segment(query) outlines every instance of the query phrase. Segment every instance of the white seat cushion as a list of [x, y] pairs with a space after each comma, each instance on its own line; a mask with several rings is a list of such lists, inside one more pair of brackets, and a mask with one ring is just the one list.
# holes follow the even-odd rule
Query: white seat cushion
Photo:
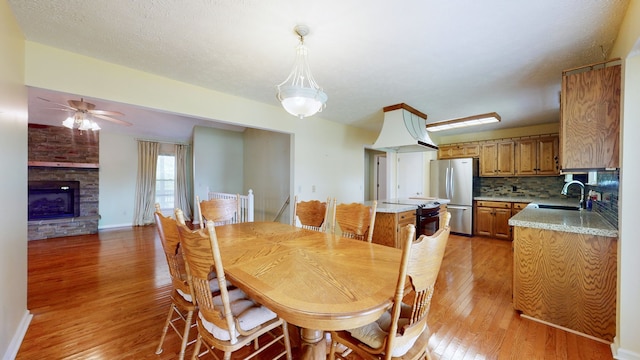
[[[210, 280], [209, 284], [211, 292], [213, 293], [215, 292], [219, 292], [220, 288], [217, 279], [212, 279], [214, 280]], [[191, 302], [193, 297], [189, 294], [185, 293], [180, 289], [176, 289], [177, 291], [186, 301]]]
[[[241, 330], [248, 331], [277, 317], [275, 313], [269, 309], [263, 306], [259, 306], [254, 302], [246, 297], [246, 295], [239, 289], [235, 289], [229, 292], [231, 312], [238, 320]], [[231, 341], [230, 331], [234, 331], [236, 339], [240, 334], [233, 323], [232, 325], [233, 328], [228, 331], [219, 327], [205, 319], [200, 311], [199, 316], [205, 329], [211, 333], [216, 338], [225, 341]], [[222, 308], [222, 301], [220, 295], [213, 298], [214, 305], [221, 311], [225, 311]]]
[[[358, 328], [347, 330], [353, 337], [372, 348], [378, 348], [382, 346], [387, 335], [391, 324], [391, 315], [389, 311], [387, 311], [375, 322], [363, 326]], [[392, 357], [400, 357], [407, 353], [415, 343], [419, 336], [417, 336], [410, 338], [400, 337], [396, 338], [395, 346], [392, 352]], [[398, 324], [399, 328], [407, 324], [408, 321], [400, 318]]]

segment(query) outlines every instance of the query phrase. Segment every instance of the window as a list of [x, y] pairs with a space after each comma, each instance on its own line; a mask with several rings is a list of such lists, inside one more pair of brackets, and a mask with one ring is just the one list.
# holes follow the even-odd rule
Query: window
[[161, 209], [166, 213], [165, 210], [169, 213], [173, 212], [175, 193], [176, 163], [174, 155], [159, 155], [158, 157], [156, 179], [156, 202], [160, 204]]

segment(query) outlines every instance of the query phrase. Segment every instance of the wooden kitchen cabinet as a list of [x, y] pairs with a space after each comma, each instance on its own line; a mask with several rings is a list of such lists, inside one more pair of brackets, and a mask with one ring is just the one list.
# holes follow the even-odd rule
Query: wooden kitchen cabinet
[[515, 142], [512, 140], [502, 140], [498, 141], [486, 142], [482, 144], [480, 156], [480, 176], [513, 176], [515, 173], [515, 166], [514, 155]]
[[475, 235], [484, 236], [507, 240], [511, 240], [511, 228], [508, 223], [509, 219], [512, 215], [512, 206], [511, 202], [485, 201], [476, 201], [475, 212]]
[[547, 136], [545, 137], [540, 137], [517, 140], [515, 144], [515, 174], [519, 176], [547, 175], [557, 175], [560, 173], [559, 164], [559, 136]]
[[[575, 170], [614, 168], [619, 168], [619, 138], [620, 116], [621, 65], [607, 66], [603, 63], [588, 66], [589, 71], [581, 71], [585, 68], [563, 71], [562, 82], [560, 128], [560, 149], [561, 167], [562, 171]], [[593, 68], [600, 65], [602, 68]]]
[[480, 143], [463, 143], [461, 144], [455, 144], [445, 145], [439, 146], [438, 155], [438, 159], [470, 158], [476, 158], [480, 156]]
[[616, 334], [617, 250], [617, 238], [516, 226], [514, 232], [513, 304], [515, 309], [528, 316], [611, 342]]
[[383, 245], [392, 247], [401, 248], [399, 239], [401, 228], [409, 224], [415, 224], [416, 220], [415, 210], [406, 211], [397, 213], [385, 213], [377, 212], [374, 227], [372, 242]]
[[526, 207], [529, 203], [525, 203], [517, 202], [512, 204], [512, 211], [511, 215], [513, 216], [520, 212], [520, 211]]

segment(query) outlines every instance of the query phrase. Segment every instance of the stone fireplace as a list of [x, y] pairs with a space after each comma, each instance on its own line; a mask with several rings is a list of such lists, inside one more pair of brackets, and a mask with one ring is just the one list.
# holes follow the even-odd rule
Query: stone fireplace
[[98, 157], [99, 151], [98, 134], [90, 131], [80, 131], [59, 127], [29, 124], [28, 135], [29, 144], [28, 171], [29, 188], [28, 197], [28, 239], [31, 240], [97, 233], [99, 217], [99, 168]]

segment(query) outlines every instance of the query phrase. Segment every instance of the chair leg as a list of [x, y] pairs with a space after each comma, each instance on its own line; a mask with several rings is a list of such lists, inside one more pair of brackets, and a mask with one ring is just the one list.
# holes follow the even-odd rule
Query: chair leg
[[199, 353], [202, 341], [202, 337], [198, 334], [197, 336], [197, 340], [194, 347], [194, 351], [192, 356], [192, 360], [197, 360], [199, 356]]
[[331, 345], [329, 351], [329, 360], [335, 360], [335, 354], [336, 348], [338, 343], [336, 341], [332, 340]]
[[194, 311], [188, 311], [187, 316], [185, 320], [185, 328], [183, 333], [182, 340], [181, 348], [179, 356], [179, 360], [183, 360], [185, 355], [186, 348], [188, 341], [189, 333], [191, 328], [191, 324]]
[[283, 321], [282, 328], [284, 339], [283, 337], [286, 352], [287, 356], [286, 355], [287, 360], [292, 360], [292, 353], [291, 349], [290, 340], [288, 329], [288, 325], [286, 321]]
[[161, 338], [155, 353], [158, 354], [162, 353], [163, 349], [163, 343], [165, 339], [168, 329], [170, 322], [171, 322], [174, 309], [173, 308], [173, 304], [171, 304], [169, 310], [168, 316], [164, 326]]

